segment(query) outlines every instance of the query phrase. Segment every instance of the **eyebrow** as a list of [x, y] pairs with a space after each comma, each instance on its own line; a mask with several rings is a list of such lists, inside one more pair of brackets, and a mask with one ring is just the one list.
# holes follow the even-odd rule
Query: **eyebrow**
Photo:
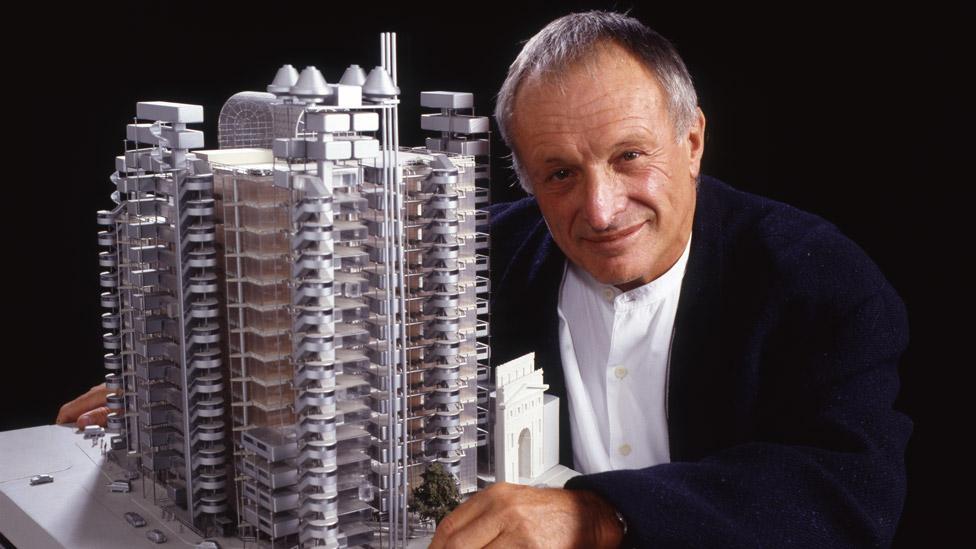
[[566, 161], [562, 158], [564, 157], [555, 156], [553, 157], [547, 157], [544, 161], [545, 164], [559, 164], [566, 163]]
[[631, 131], [625, 135], [613, 145], [613, 149], [630, 146], [649, 146], [653, 148], [657, 146], [657, 134], [650, 131]]
[[[643, 132], [627, 134], [621, 139], [612, 145], [610, 149], [617, 149], [634, 146], [653, 149], [657, 147], [657, 143], [654, 138], [643, 133]], [[564, 157], [557, 155], [549, 156], [544, 159], [544, 164], [561, 164], [569, 162]]]

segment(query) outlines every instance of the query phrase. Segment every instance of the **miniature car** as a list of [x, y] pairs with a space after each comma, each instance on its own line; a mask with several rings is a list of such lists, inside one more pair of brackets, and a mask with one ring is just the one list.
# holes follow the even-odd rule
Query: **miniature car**
[[154, 529], [147, 531], [146, 536], [149, 540], [157, 544], [165, 543], [167, 539], [163, 532], [157, 529]]
[[30, 485], [37, 485], [41, 484], [50, 483], [54, 480], [53, 476], [46, 474], [42, 474], [31, 477], [30, 481]]
[[130, 525], [137, 528], [145, 526], [146, 522], [144, 518], [139, 514], [135, 512], [124, 512], [124, 517]]
[[208, 539], [204, 539], [196, 544], [195, 547], [197, 549], [221, 549], [219, 544], [216, 540]]
[[101, 426], [95, 425], [91, 425], [84, 427], [83, 431], [85, 439], [89, 439], [104, 436], [104, 430]]
[[129, 480], [114, 480], [109, 486], [111, 492], [121, 492], [126, 493], [131, 491], [131, 486]]

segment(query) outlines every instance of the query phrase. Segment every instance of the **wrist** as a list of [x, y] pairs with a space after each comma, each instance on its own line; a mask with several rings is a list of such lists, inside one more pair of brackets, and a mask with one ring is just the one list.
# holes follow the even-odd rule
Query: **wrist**
[[587, 490], [579, 490], [580, 495], [583, 500], [584, 512], [596, 521], [592, 529], [594, 540], [594, 547], [603, 548], [619, 548], [627, 531], [627, 523], [625, 519], [606, 499], [594, 492]]

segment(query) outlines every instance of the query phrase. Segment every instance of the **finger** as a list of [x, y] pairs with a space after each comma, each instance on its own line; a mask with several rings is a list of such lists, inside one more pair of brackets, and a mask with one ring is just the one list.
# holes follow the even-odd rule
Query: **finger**
[[[502, 538], [508, 540], [508, 544], [497, 545], [501, 547], [514, 547], [520, 543], [512, 543], [512, 539], [504, 535], [506, 525], [498, 515], [497, 509], [493, 509], [466, 524], [463, 528], [453, 531], [445, 541], [445, 548], [481, 548], [486, 547]], [[517, 540], [521, 542], [525, 540]]]
[[80, 429], [90, 425], [98, 425], [102, 427], [106, 427], [107, 416], [110, 412], [109, 408], [103, 406], [84, 413], [80, 415], [76, 423]]
[[448, 540], [455, 532], [461, 528], [471, 520], [469, 510], [474, 510], [476, 514], [481, 505], [481, 500], [485, 498], [485, 492], [481, 492], [476, 494], [463, 502], [437, 524], [434, 537], [427, 549], [443, 549]]
[[507, 535], [503, 532], [484, 547], [484, 549], [507, 549], [513, 547], [525, 546], [525, 539], [512, 539], [512, 536]]
[[62, 406], [55, 423], [68, 423], [76, 421], [80, 415], [105, 404], [107, 394], [110, 393], [104, 383], [92, 388], [84, 394]]
[[[478, 493], [471, 497], [456, 508], [438, 524], [435, 535], [428, 549], [442, 549], [449, 541], [453, 542], [456, 534], [484, 515], [497, 495], [497, 490], [486, 490]], [[485, 540], [486, 543], [495, 536]]]
[[111, 393], [104, 383], [94, 387], [84, 394], [62, 406], [56, 420], [58, 424], [74, 422], [82, 414], [105, 404], [107, 395]]

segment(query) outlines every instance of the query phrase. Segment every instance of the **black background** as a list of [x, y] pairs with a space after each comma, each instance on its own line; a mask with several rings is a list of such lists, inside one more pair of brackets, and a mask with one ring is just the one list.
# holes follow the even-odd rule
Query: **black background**
[[[944, 496], [956, 491], [967, 501], [958, 477], [971, 467], [960, 442], [968, 441], [962, 408], [965, 372], [974, 363], [961, 329], [973, 327], [966, 261], [973, 258], [968, 218], [971, 178], [964, 172], [962, 146], [969, 101], [954, 77], [973, 63], [962, 63], [961, 15], [932, 6], [908, 8], [799, 5], [777, 8], [646, 7], [606, 2], [564, 2], [558, 6], [423, 2], [387, 8], [374, 3], [343, 3], [340, 8], [285, 3], [208, 5], [151, 3], [33, 13], [8, 19], [6, 96], [5, 209], [6, 378], [0, 410], [0, 431], [52, 422], [61, 404], [102, 380], [95, 211], [110, 207], [108, 178], [138, 100], [166, 100], [204, 105], [207, 147], [216, 147], [216, 119], [225, 98], [241, 90], [263, 91], [281, 64], [317, 65], [333, 83], [351, 62], [368, 69], [379, 63], [379, 32], [398, 32], [401, 144], [422, 144], [417, 100], [422, 89], [474, 91], [478, 114], [491, 114], [497, 89], [523, 41], [556, 16], [582, 8], [626, 9], [675, 43], [691, 71], [707, 121], [703, 171], [744, 190], [763, 194], [815, 213], [836, 224], [877, 262], [908, 305], [912, 341], [902, 363], [902, 391], [897, 406], [916, 422], [908, 453], [909, 495], [895, 547], [952, 543], [965, 523], [961, 506], [950, 506]], [[495, 135], [493, 201], [522, 197], [502, 155], [508, 152]]]

